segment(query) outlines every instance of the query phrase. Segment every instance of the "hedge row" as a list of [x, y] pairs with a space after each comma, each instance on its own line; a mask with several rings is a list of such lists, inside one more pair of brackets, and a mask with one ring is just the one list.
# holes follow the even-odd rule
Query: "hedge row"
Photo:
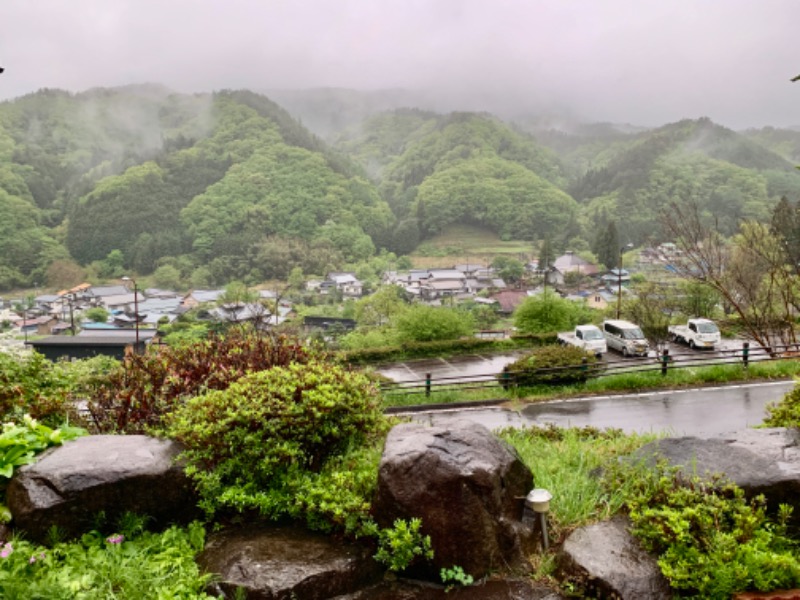
[[480, 351], [506, 351], [522, 348], [543, 346], [557, 343], [557, 334], [555, 332], [544, 334], [533, 334], [515, 335], [509, 338], [501, 340], [466, 338], [428, 342], [408, 342], [397, 346], [372, 348], [341, 352], [340, 354], [345, 362], [352, 364], [376, 363], [400, 360], [437, 356], [465, 354]]

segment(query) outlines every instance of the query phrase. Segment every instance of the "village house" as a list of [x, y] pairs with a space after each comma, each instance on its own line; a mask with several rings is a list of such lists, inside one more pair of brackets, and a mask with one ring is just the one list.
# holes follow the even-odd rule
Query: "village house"
[[609, 272], [601, 277], [601, 280], [607, 289], [615, 292], [620, 287], [627, 287], [630, 283], [631, 279], [630, 274], [626, 269], [615, 269], [617, 268], [609, 270]]
[[[334, 288], [340, 292], [344, 297], [355, 298], [361, 297], [363, 290], [363, 283], [356, 277], [354, 273], [348, 272], [332, 272], [327, 275], [327, 280], [321, 284], [321, 287], [329, 287], [332, 282]], [[326, 286], [326, 281], [331, 283]]]
[[578, 273], [582, 275], [591, 276], [596, 275], [599, 271], [598, 267], [582, 258], [571, 251], [567, 251], [565, 254], [557, 258], [553, 263], [552, 267], [556, 269], [562, 276], [571, 273]]
[[427, 276], [419, 278], [419, 285], [421, 297], [426, 300], [436, 300], [448, 297], [452, 297], [475, 292], [467, 287], [467, 279], [464, 273], [455, 269], [432, 269], [427, 272]]
[[616, 301], [616, 294], [612, 294], [605, 290], [597, 290], [586, 296], [586, 302], [587, 306], [593, 309], [603, 310]]
[[520, 290], [504, 290], [491, 295], [490, 298], [496, 301], [498, 305], [498, 312], [504, 315], [511, 315], [516, 309], [528, 296], [527, 292]]
[[216, 303], [221, 295], [224, 294], [224, 290], [220, 289], [215, 290], [194, 290], [185, 295], [182, 301], [181, 306], [186, 309], [190, 309], [195, 308], [201, 304]]

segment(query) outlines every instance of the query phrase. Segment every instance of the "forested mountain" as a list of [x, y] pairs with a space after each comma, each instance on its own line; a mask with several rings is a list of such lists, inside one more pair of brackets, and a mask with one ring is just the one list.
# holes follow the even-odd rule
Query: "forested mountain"
[[400, 252], [410, 251], [423, 239], [455, 222], [466, 222], [488, 227], [504, 237], [536, 240], [549, 231], [566, 231], [577, 213], [577, 204], [561, 189], [567, 182], [560, 163], [555, 154], [539, 145], [528, 135], [518, 132], [490, 114], [456, 113], [441, 115], [410, 110], [399, 110], [369, 118], [355, 135], [342, 137], [338, 146], [369, 166], [398, 222], [392, 246]]
[[745, 136], [764, 147], [769, 149], [786, 159], [796, 164], [800, 164], [800, 131], [793, 129], [776, 129], [771, 127], [767, 127], [756, 130], [748, 130], [744, 132]]
[[[0, 289], [35, 285], [60, 285], [70, 278], [163, 272], [197, 287], [241, 279], [251, 282], [287, 277], [294, 266], [315, 274], [363, 262], [382, 248], [406, 254], [427, 238], [455, 223], [478, 224], [502, 237], [529, 240], [551, 239], [557, 249], [587, 250], [607, 222], [615, 221], [626, 242], [661, 241], [660, 214], [674, 202], [693, 202], [727, 234], [734, 233], [741, 218], [767, 219], [780, 196], [800, 200], [800, 132], [767, 129], [737, 133], [703, 119], [682, 121], [651, 130], [605, 124], [575, 124], [567, 130], [553, 130], [535, 119], [512, 125], [486, 113], [436, 113], [412, 108], [375, 113], [376, 107], [391, 100], [381, 96], [348, 107], [348, 94], [336, 93], [336, 105], [319, 117], [332, 129], [340, 113], [343, 129], [324, 143], [271, 99], [247, 90], [188, 95], [149, 85], [90, 90], [77, 95], [50, 89], [0, 104]], [[313, 109], [312, 96], [303, 100], [306, 112]], [[371, 115], [357, 125], [352, 124], [362, 112]]]
[[765, 221], [780, 197], [800, 198], [800, 174], [791, 162], [752, 139], [715, 124], [706, 118], [686, 120], [649, 131], [630, 135], [613, 135], [607, 144], [592, 137], [576, 136], [579, 143], [568, 144], [559, 136], [549, 136], [559, 142], [553, 144], [571, 175], [568, 191], [581, 205], [582, 223], [587, 227], [611, 221], [624, 224], [627, 240], [638, 244], [650, 239], [656, 241], [664, 235], [659, 225], [659, 215], [673, 203], [694, 202], [708, 218], [713, 218], [724, 234], [732, 235], [742, 217]]

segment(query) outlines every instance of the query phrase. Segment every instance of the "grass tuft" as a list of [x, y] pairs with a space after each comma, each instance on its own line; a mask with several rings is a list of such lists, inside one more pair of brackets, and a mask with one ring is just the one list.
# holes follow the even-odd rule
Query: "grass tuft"
[[610, 518], [622, 508], [626, 492], [621, 489], [609, 492], [594, 474], [607, 463], [628, 454], [660, 436], [653, 434], [627, 434], [615, 429], [600, 430], [592, 427], [563, 429], [553, 426], [524, 428], [505, 428], [496, 433], [515, 448], [523, 461], [534, 474], [536, 487], [548, 489], [553, 496], [550, 517], [553, 537], [560, 543], [571, 530], [585, 524]]

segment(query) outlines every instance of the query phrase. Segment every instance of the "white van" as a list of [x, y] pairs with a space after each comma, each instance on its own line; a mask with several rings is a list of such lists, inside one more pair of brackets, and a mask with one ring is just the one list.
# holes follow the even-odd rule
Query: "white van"
[[608, 320], [603, 322], [602, 328], [608, 347], [620, 352], [625, 356], [647, 356], [649, 351], [649, 344], [642, 331], [638, 326], [633, 323], [622, 320]]

